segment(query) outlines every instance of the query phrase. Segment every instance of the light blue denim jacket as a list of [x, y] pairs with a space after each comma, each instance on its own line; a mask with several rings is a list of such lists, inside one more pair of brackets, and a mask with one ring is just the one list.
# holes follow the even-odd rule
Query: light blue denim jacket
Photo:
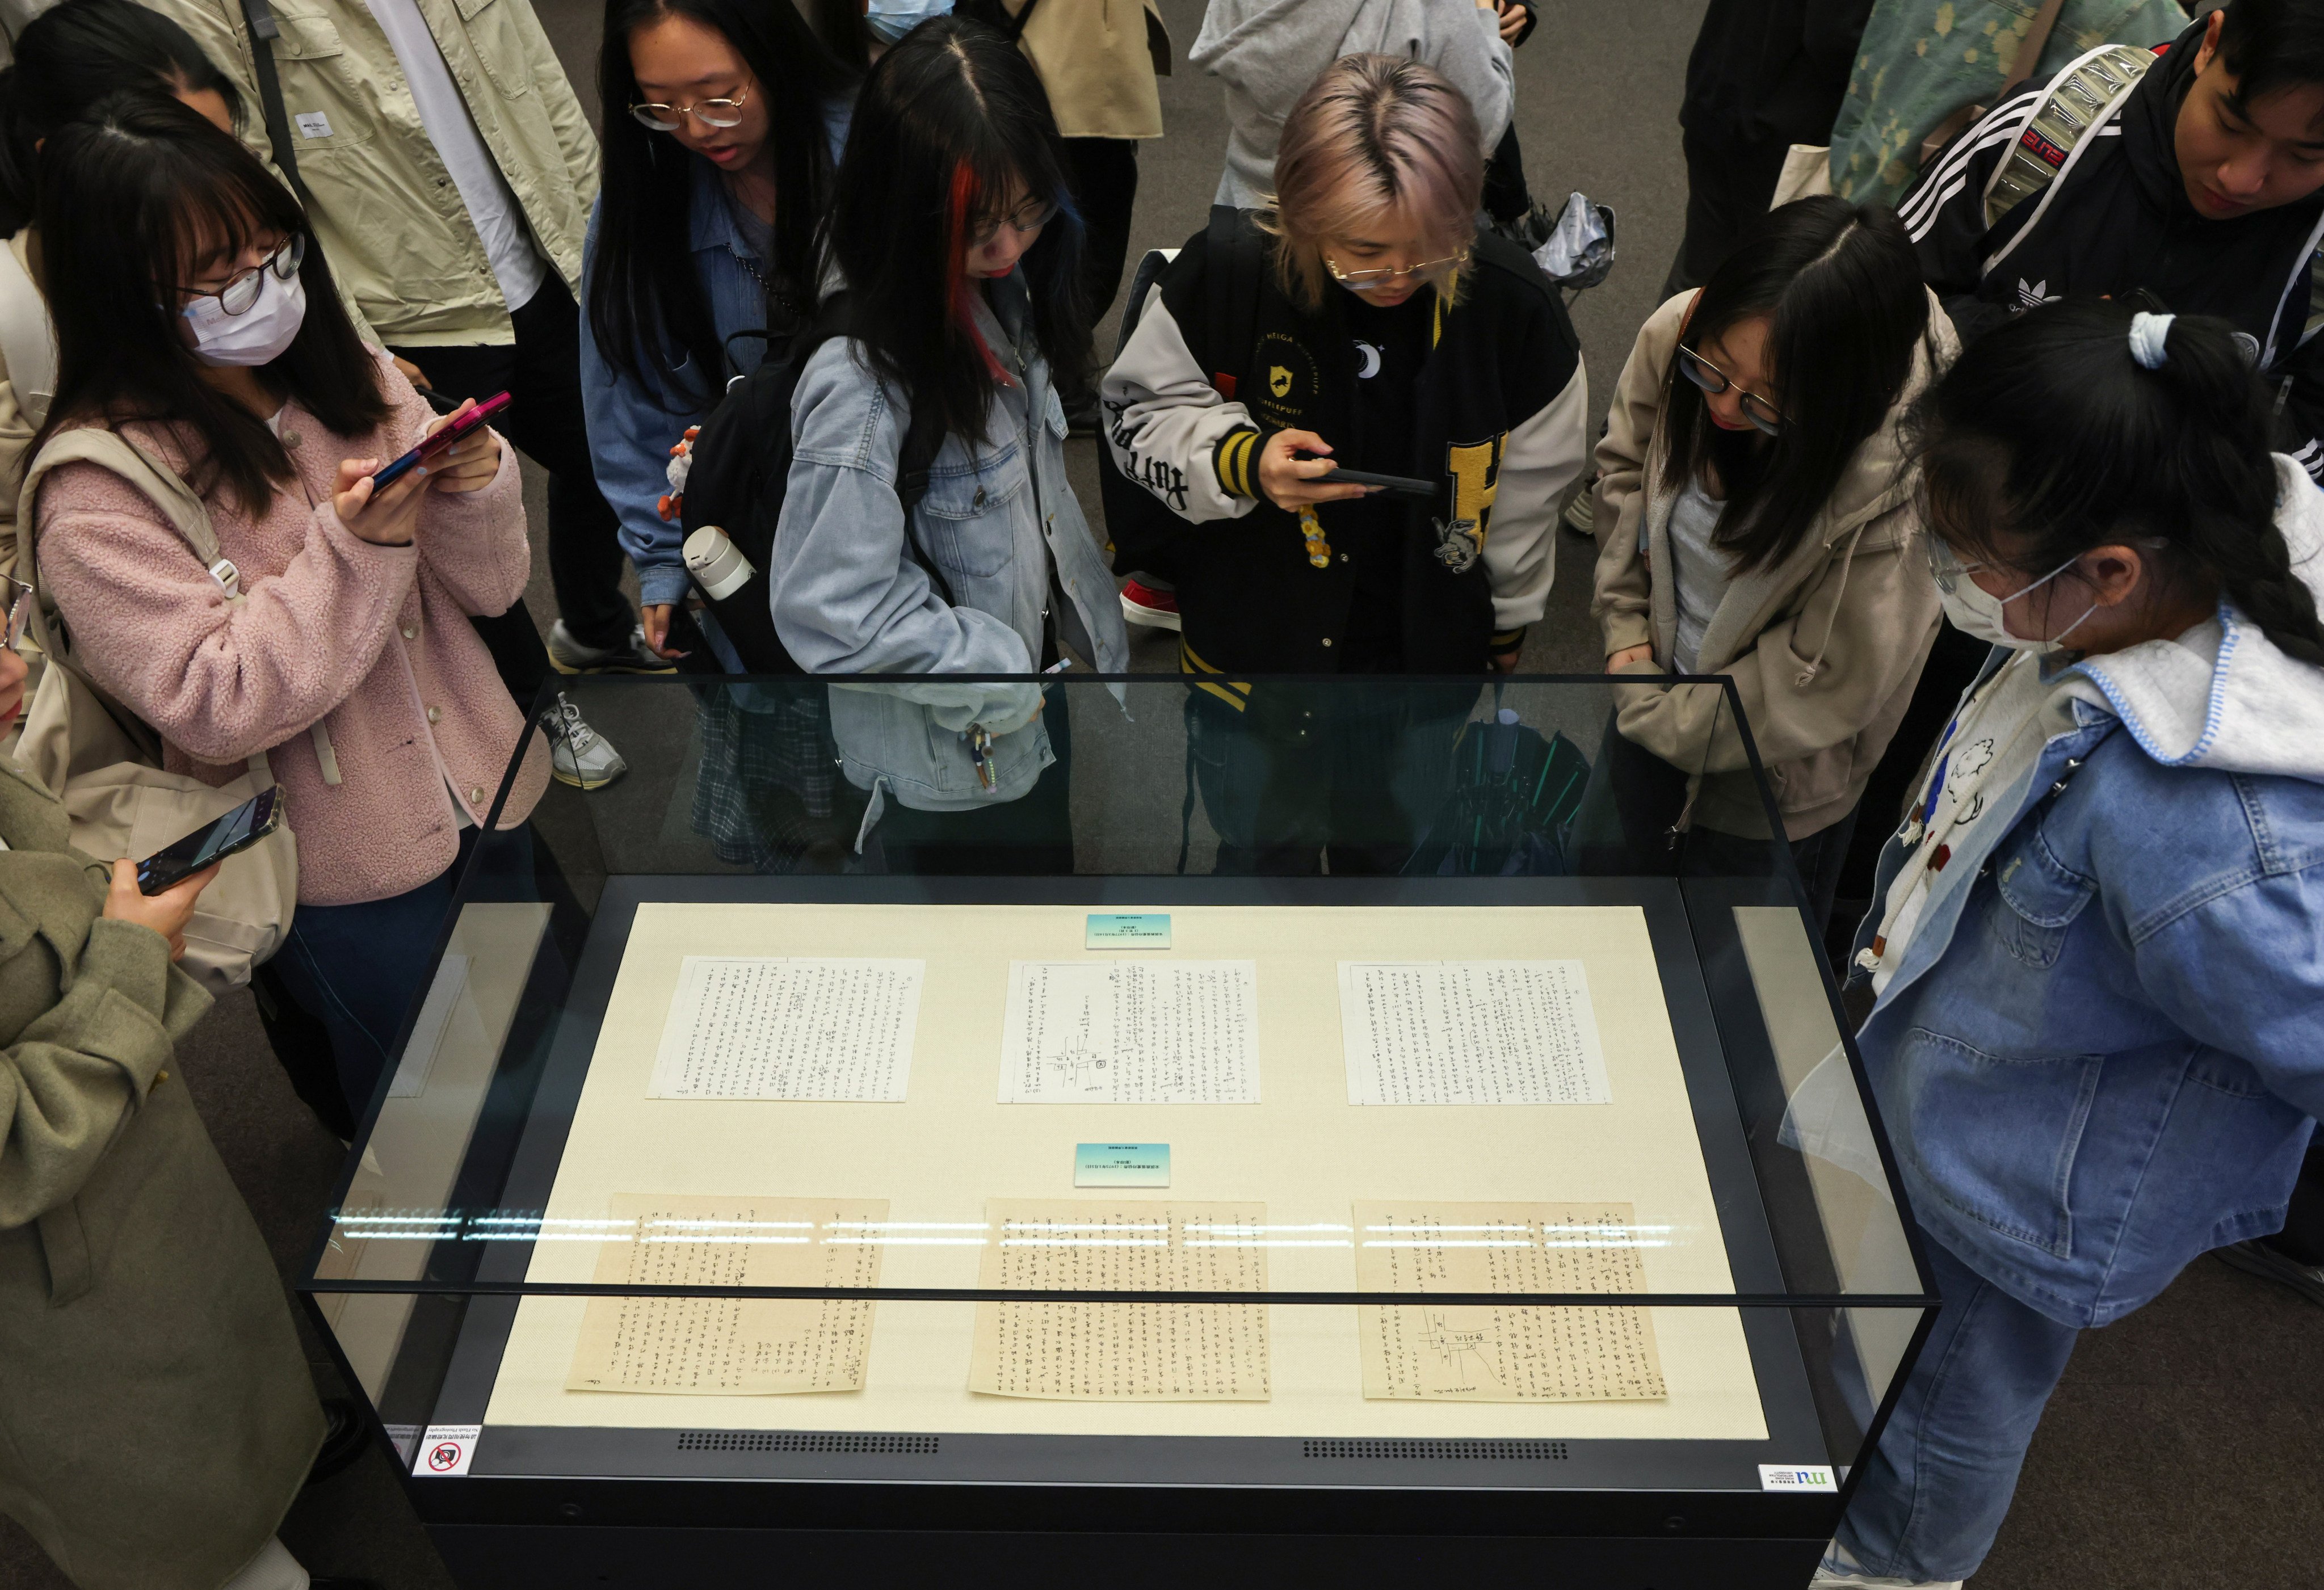
[[[1058, 637], [1107, 674], [1124, 671], [1128, 648], [1115, 586], [1065, 475], [1064, 409], [1025, 325], [1022, 272], [988, 284], [994, 308], [977, 302], [978, 326], [1015, 381], [997, 386], [984, 437], [945, 437], [911, 518], [918, 547], [949, 581], [957, 605], [947, 605], [905, 546], [906, 519], [896, 490], [897, 463], [910, 415], [904, 395], [875, 378], [855, 340], [832, 338], [808, 359], [792, 400], [794, 456], [774, 545], [771, 611], [785, 648], [810, 674], [1032, 675], [1038, 671], [1051, 602], [1051, 569], [1065, 601], [1055, 618]], [[848, 778], [876, 796], [865, 826], [877, 823], [883, 791], [916, 810], [954, 810], [1019, 798], [1053, 761], [1035, 685], [925, 681], [907, 685], [835, 684], [831, 694], [832, 728]], [[968, 751], [973, 726], [993, 735], [994, 787], [984, 788]]]
[[[585, 244], [580, 326], [580, 366], [586, 421], [596, 483], [619, 519], [621, 543], [637, 570], [642, 604], [675, 604], [685, 600], [691, 585], [682, 560], [682, 528], [659, 517], [658, 503], [667, 490], [669, 451], [688, 427], [701, 423], [723, 395], [725, 370], [696, 385], [712, 394], [706, 399], [688, 397], [690, 368], [680, 364], [674, 381], [617, 375], [598, 346], [587, 308], [596, 256], [601, 206], [593, 207]], [[689, 248], [718, 338], [767, 325], [766, 298], [758, 274], [766, 268], [735, 224], [715, 165], [698, 156], [689, 160]], [[845, 138], [853, 106], [843, 100], [825, 109], [825, 129], [835, 163]], [[729, 346], [737, 372], [746, 374], [757, 367], [767, 346], [760, 338], [741, 338]]]
[[[1988, 821], [1959, 831], [1917, 931], [1858, 1040], [1916, 1218], [1940, 1244], [2029, 1306], [2070, 1326], [2102, 1326], [2143, 1305], [2202, 1251], [2279, 1229], [2315, 1116], [2324, 1112], [2324, 670], [2284, 657], [2245, 615], [2223, 602], [2216, 621], [2187, 635], [2058, 668], [2064, 713], [2029, 775], [1993, 795]], [[2298, 467], [2279, 456], [2282, 526], [2297, 568], [2324, 606], [2324, 500]], [[1899, 835], [1882, 855], [1875, 913], [1858, 938], [1863, 949], [1908, 848]]]

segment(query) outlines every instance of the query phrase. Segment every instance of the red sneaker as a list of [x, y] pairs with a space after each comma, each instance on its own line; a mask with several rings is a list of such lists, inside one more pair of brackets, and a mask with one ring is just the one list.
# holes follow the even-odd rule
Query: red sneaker
[[1177, 631], [1181, 630], [1181, 620], [1176, 594], [1173, 589], [1148, 584], [1134, 575], [1122, 587], [1120, 598], [1125, 621], [1143, 627]]

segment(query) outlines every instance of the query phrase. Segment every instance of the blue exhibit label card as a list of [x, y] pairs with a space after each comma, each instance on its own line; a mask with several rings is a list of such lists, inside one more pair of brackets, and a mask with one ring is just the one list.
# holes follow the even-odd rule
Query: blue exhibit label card
[[1080, 1188], [1167, 1188], [1170, 1184], [1170, 1146], [1166, 1144], [1126, 1144], [1084, 1143], [1077, 1145], [1074, 1186]]
[[1168, 949], [1171, 945], [1170, 917], [1168, 914], [1090, 914], [1087, 918], [1085, 947], [1090, 950], [1136, 948]]

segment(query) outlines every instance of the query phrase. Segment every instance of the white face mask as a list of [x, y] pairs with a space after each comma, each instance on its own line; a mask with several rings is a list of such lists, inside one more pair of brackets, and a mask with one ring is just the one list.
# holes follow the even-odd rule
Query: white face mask
[[1941, 539], [1931, 538], [1930, 559], [1945, 615], [1957, 629], [1975, 638], [2012, 649], [2048, 653], [2061, 650], [2067, 636], [2098, 609], [2095, 599], [2074, 621], [2053, 637], [2035, 639], [2010, 633], [2005, 620], [2005, 607], [2056, 578], [2080, 560], [2078, 556], [2007, 597], [1997, 597], [1975, 585], [1966, 567]]
[[896, 42], [920, 23], [931, 17], [947, 14], [954, 9], [953, 0], [870, 0], [865, 17], [866, 25], [881, 42], [890, 44]]
[[254, 367], [269, 363], [288, 349], [301, 327], [307, 302], [302, 280], [295, 275], [286, 281], [268, 271], [263, 271], [260, 296], [249, 309], [239, 315], [229, 315], [215, 293], [199, 297], [180, 311], [194, 331], [197, 356], [210, 365]]

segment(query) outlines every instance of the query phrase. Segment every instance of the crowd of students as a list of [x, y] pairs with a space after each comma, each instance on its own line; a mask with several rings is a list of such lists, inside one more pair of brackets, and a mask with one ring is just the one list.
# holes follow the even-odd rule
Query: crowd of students
[[[1527, 253], [1544, 234], [1512, 132], [1510, 49], [1535, 28], [1528, 4], [1213, 0], [1192, 59], [1225, 81], [1231, 138], [1211, 223], [1137, 284], [1117, 349], [1090, 324], [1122, 275], [1137, 139], [1156, 135], [1168, 39], [1148, 9], [1093, 30], [1039, 0], [607, 0], [599, 143], [524, 0], [437, 15], [407, 0], [320, 0], [265, 41], [220, 0], [67, 0], [23, 29], [0, 87], [0, 488], [41, 683], [66, 669], [157, 737], [161, 768], [207, 786], [260, 773], [288, 792], [302, 864], [283, 948], [257, 972], [278, 1052], [343, 1133], [374, 1095], [457, 875], [516, 757], [499, 824], [521, 835], [549, 778], [596, 789], [624, 765], [547, 681], [551, 667], [830, 676], [827, 692], [704, 693], [698, 827], [734, 861], [927, 872], [1071, 872], [1071, 714], [1031, 680], [1068, 662], [1121, 673], [1130, 620], [1178, 630], [1189, 768], [1229, 872], [1396, 873], [1409, 862], [1481, 683], [1513, 670], [1552, 585], [1559, 511], [1582, 481], [1604, 666], [1622, 682], [1567, 849], [1582, 871], [1666, 871], [1678, 832], [1693, 866], [1762, 868], [1782, 849], [1827, 917], [1859, 821], [1886, 839], [1847, 972], [1868, 1008], [1858, 1042], [1946, 1301], [1817, 1583], [1955, 1585], [1983, 1560], [2075, 1333], [2135, 1310], [2210, 1248], [2324, 1299], [2313, 1194], [2293, 1191], [2324, 1092], [2323, 522], [2324, 0], [2235, 0], [2170, 40], [2098, 46], [1969, 120], [1892, 208], [1821, 193], [1769, 208], [1775, 164], [1688, 122], [1691, 223], [1667, 299], [1640, 328], [1593, 451], [1587, 373], [1560, 295]], [[171, 962], [212, 873], [152, 898], [70, 849], [69, 795], [0, 758], [0, 896], [27, 931], [0, 934], [0, 1502], [81, 1585], [294, 1590], [310, 1581], [270, 1535], [326, 1436], [263, 1249], [166, 1065], [208, 997]], [[726, 525], [697, 523], [715, 421], [745, 399], [770, 405]], [[558, 619], [544, 641], [521, 601], [530, 563], [516, 450], [546, 468]], [[153, 1419], [236, 1459], [193, 1464], [167, 1435], [93, 1455], [78, 1437], [163, 1380]], [[392, 485], [374, 472], [501, 388], [515, 407]], [[1390, 697], [1270, 692], [1280, 673], [1427, 677]], [[91, 1218], [205, 1267], [66, 1252]], [[1093, 525], [1066, 475], [1070, 434], [1100, 434], [1106, 513]], [[1777, 800], [1773, 832], [1737, 728], [1700, 674], [1733, 680]], [[165, 1303], [179, 1334], [236, 1349], [168, 1358], [133, 1319]], [[757, 556], [740, 601], [701, 572], [739, 542]], [[1333, 479], [1342, 468], [1429, 482], [1426, 500]], [[24, 706], [27, 664], [0, 653], [0, 719]], [[1833, 91], [1776, 96], [1782, 130]], [[798, 823], [770, 836], [769, 790]]]

